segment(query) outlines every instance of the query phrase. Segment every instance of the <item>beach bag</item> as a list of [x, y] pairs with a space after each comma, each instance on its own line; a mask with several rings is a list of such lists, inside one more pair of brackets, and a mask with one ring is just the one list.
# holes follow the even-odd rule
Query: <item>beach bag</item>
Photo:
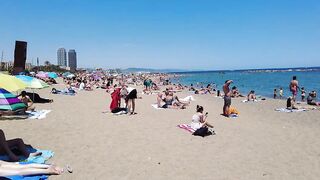
[[192, 134], [195, 136], [199, 136], [204, 137], [210, 135], [211, 135], [211, 133], [208, 129], [207, 127], [202, 127], [198, 129]]

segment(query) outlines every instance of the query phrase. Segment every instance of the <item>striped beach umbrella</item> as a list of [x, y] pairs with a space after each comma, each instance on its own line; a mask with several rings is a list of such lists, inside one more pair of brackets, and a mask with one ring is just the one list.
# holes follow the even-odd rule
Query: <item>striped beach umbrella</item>
[[2, 88], [0, 88], [0, 110], [8, 111], [14, 111], [25, 108], [27, 106], [19, 100], [16, 96], [6, 90]]
[[11, 92], [15, 92], [26, 88], [26, 84], [22, 81], [14, 76], [3, 74], [0, 73], [0, 88], [3, 88]]

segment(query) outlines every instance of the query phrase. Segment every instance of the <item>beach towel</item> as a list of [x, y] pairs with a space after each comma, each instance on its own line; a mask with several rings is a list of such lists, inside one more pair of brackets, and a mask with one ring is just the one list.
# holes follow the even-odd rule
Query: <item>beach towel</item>
[[188, 124], [181, 124], [176, 126], [187, 131], [191, 133], [194, 133], [196, 131]]
[[242, 101], [243, 103], [252, 102], [257, 102], [261, 100], [248, 101], [247, 99], [246, 99]]
[[[33, 153], [35, 152], [39, 152], [43, 153], [39, 156], [35, 157], [30, 157], [27, 159], [23, 160], [18, 164], [29, 164], [34, 163], [39, 164], [43, 164], [55, 154], [52, 151], [48, 150], [43, 150], [35, 149], [31, 147], [27, 147], [28, 151]], [[36, 175], [34, 176], [12, 176], [6, 177], [7, 179], [14, 180], [47, 180], [49, 176], [45, 175]], [[6, 156], [0, 156], [0, 160], [8, 161], [10, 157]], [[22, 156], [21, 158], [23, 158]]]
[[179, 100], [186, 101], [195, 101], [194, 97], [190, 95], [191, 96], [188, 96], [184, 98], [183, 98]]
[[229, 118], [238, 118], [240, 116], [237, 114], [231, 114], [230, 113]]
[[[30, 157], [24, 160], [23, 160], [19, 162], [23, 164], [26, 163], [34, 163], [43, 164], [54, 155], [54, 152], [53, 152], [49, 150], [42, 150], [36, 149], [29, 147], [27, 148], [30, 153], [40, 152], [43, 153], [39, 156], [34, 157]], [[0, 156], [0, 160], [7, 161], [9, 160], [9, 157], [5, 155], [1, 155], [3, 156]], [[23, 158], [21, 155], [21, 159]]]
[[305, 109], [293, 109], [281, 108], [277, 108], [279, 109], [275, 109], [275, 111], [280, 112], [284, 112], [288, 113], [295, 112], [299, 112], [308, 111]]
[[12, 176], [6, 177], [7, 179], [12, 180], [47, 180], [48, 178], [48, 176], [46, 175], [37, 175], [35, 176]]
[[39, 110], [35, 111], [26, 111], [26, 112], [28, 115], [28, 119], [42, 119], [46, 118], [46, 115], [52, 111], [50, 110]]
[[152, 107], [158, 110], [164, 109], [166, 108], [159, 108], [157, 104], [151, 104]]

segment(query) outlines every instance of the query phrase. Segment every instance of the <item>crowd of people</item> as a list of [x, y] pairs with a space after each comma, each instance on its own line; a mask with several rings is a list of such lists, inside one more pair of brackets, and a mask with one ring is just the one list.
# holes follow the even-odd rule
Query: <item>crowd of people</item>
[[[63, 80], [66, 88], [62, 90], [52, 88], [52, 94], [70, 94], [74, 95], [81, 91], [92, 91], [96, 89], [104, 89], [106, 93], [110, 93], [111, 101], [109, 108], [111, 113], [116, 114], [124, 114], [133, 115], [137, 114], [136, 109], [136, 99], [141, 98], [136, 87], [141, 86], [143, 94], [148, 95], [156, 94], [156, 102], [157, 108], [170, 109], [185, 109], [191, 106], [190, 100], [184, 101], [178, 97], [178, 93], [184, 90], [196, 94], [204, 94], [213, 95], [223, 98], [222, 115], [226, 117], [231, 117], [239, 112], [233, 107], [231, 107], [233, 98], [245, 97], [247, 101], [257, 101], [256, 91], [250, 90], [246, 96], [242, 95], [236, 86], [232, 86], [234, 80], [226, 80], [220, 91], [214, 83], [204, 86], [201, 84], [186, 86], [179, 83], [175, 84], [170, 82], [170, 75], [158, 73], [152, 74], [144, 74], [112, 75], [101, 72], [88, 73], [84, 72], [80, 72], [71, 77], [64, 77]], [[63, 168], [51, 165], [40, 165], [36, 164], [20, 165], [8, 162], [0, 161], [0, 176], [19, 175], [48, 174], [55, 175], [63, 173]], [[16, 151], [20, 152], [23, 157], [37, 156], [40, 154], [35, 154], [29, 153], [26, 149], [27, 145], [20, 139], [6, 140], [3, 130], [0, 130], [0, 154], [8, 155], [10, 161], [15, 162], [21, 160], [19, 156], [15, 154]], [[320, 102], [317, 102], [317, 96], [315, 91], [310, 91], [306, 99], [306, 91], [304, 87], [300, 88], [298, 81], [295, 75], [289, 85], [289, 89], [292, 95], [287, 98], [286, 105], [287, 109], [297, 109], [296, 103], [299, 90], [301, 93], [301, 101], [313, 106], [320, 106]], [[196, 131], [192, 134], [202, 136], [214, 134], [213, 125], [207, 119], [209, 113], [204, 113], [204, 106], [196, 105], [196, 112], [192, 117], [190, 127]], [[41, 98], [38, 94], [22, 91], [18, 98], [24, 103], [26, 107], [23, 111], [35, 111], [34, 102], [43, 103], [53, 103], [52, 99]], [[283, 98], [284, 93], [281, 87], [279, 90], [274, 89], [274, 98]], [[0, 115], [11, 115], [15, 112], [5, 111], [0, 111]]]

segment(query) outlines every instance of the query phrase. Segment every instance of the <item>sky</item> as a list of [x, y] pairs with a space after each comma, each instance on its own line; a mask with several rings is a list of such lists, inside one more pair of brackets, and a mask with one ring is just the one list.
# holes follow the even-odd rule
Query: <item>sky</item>
[[0, 51], [3, 51], [5, 60], [13, 60], [15, 40], [23, 40], [28, 42], [28, 61], [35, 63], [37, 56], [43, 64], [47, 60], [54, 64], [57, 64], [57, 48], [76, 49], [79, 67], [125, 68], [134, 67], [163, 69], [210, 70], [260, 68], [320, 66], [320, 0], [314, 0], [157, 0], [8, 0], [0, 0]]

